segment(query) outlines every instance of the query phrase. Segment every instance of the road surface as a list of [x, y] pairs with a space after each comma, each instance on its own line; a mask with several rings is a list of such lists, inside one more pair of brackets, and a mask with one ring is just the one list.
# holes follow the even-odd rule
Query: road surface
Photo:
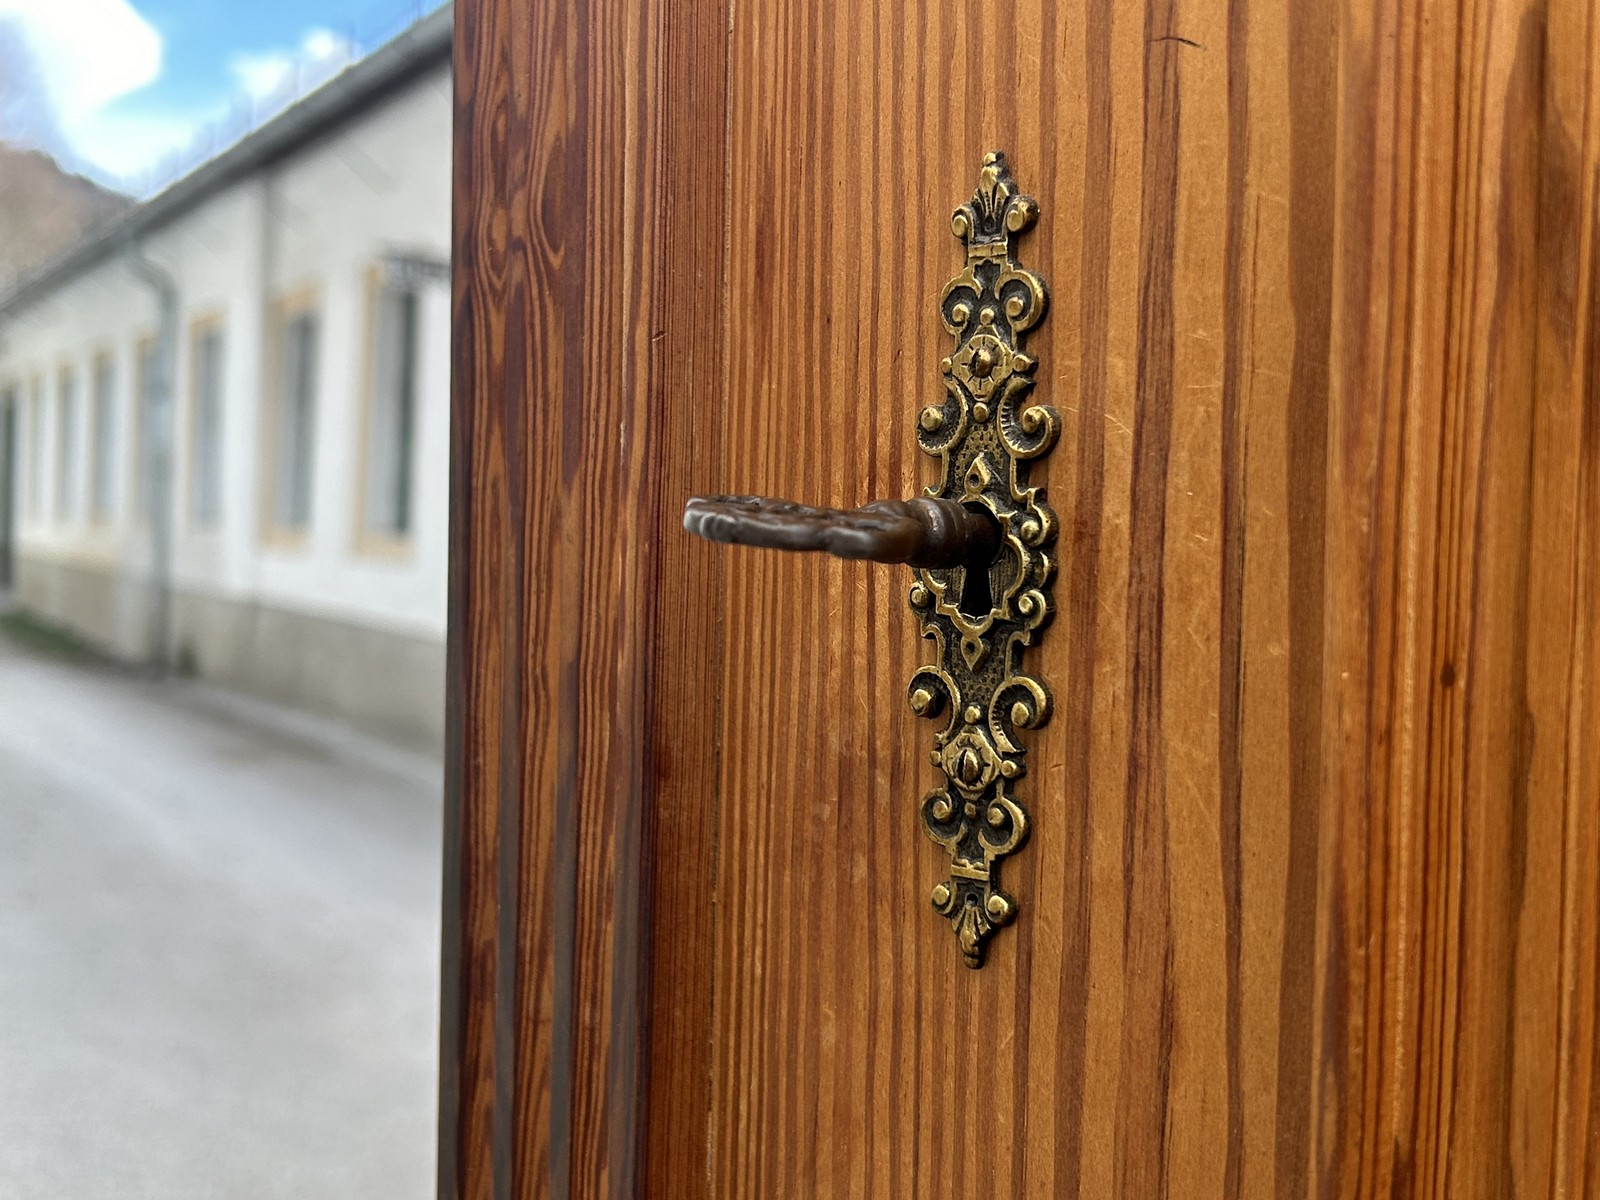
[[0, 635], [0, 1200], [320, 1200], [422, 1200], [434, 1191], [441, 816], [438, 763], [275, 708], [191, 684], [150, 682], [115, 669], [24, 652]]

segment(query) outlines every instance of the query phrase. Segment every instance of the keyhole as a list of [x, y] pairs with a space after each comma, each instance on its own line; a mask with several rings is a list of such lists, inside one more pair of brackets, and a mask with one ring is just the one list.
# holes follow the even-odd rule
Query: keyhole
[[994, 535], [985, 546], [975, 548], [965, 564], [963, 589], [958, 605], [961, 612], [968, 617], [979, 619], [988, 615], [994, 606], [991, 578], [991, 570], [1001, 544], [999, 525], [986, 507], [969, 503], [968, 510], [982, 517], [993, 527]]

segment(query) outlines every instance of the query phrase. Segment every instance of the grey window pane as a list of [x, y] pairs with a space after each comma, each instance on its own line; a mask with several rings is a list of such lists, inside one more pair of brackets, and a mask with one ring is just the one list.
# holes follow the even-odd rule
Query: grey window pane
[[366, 528], [374, 532], [403, 537], [411, 532], [413, 521], [413, 468], [416, 412], [419, 298], [410, 288], [389, 287], [379, 296], [374, 333], [374, 384], [369, 421], [365, 507]]
[[308, 525], [311, 517], [311, 500], [318, 322], [312, 313], [300, 313], [287, 322], [284, 332], [274, 506], [274, 518], [279, 527], [301, 530]]
[[220, 329], [208, 328], [199, 335], [195, 345], [194, 452], [193, 512], [197, 521], [206, 525], [219, 520], [221, 508], [221, 431], [223, 404], [222, 394], [224, 343]]
[[78, 427], [76, 375], [69, 371], [58, 376], [56, 490], [55, 503], [57, 519], [66, 520], [75, 516], [78, 478], [78, 456], [77, 435]]
[[115, 449], [115, 369], [110, 357], [97, 361], [95, 372], [93, 402], [93, 450], [91, 494], [92, 513], [97, 517], [104, 518], [111, 514], [113, 503], [113, 469]]
[[30, 514], [36, 518], [43, 516], [44, 504], [44, 432], [45, 410], [42, 383], [36, 379], [31, 385], [28, 421], [28, 505]]
[[135, 453], [135, 478], [138, 512], [141, 517], [149, 518], [154, 510], [153, 482], [148, 469], [155, 437], [154, 412], [159, 379], [159, 346], [153, 341], [142, 346], [139, 350]]

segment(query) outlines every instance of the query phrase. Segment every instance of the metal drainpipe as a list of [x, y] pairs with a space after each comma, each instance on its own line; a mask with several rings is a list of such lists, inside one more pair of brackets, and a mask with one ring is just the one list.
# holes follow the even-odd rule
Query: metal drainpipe
[[155, 292], [160, 310], [155, 370], [147, 398], [145, 445], [139, 448], [144, 460], [144, 482], [151, 529], [151, 607], [147, 664], [157, 676], [165, 674], [171, 662], [173, 587], [173, 435], [175, 390], [174, 386], [178, 329], [178, 296], [176, 282], [167, 270], [149, 261], [141, 244], [130, 240], [125, 256], [132, 271]]

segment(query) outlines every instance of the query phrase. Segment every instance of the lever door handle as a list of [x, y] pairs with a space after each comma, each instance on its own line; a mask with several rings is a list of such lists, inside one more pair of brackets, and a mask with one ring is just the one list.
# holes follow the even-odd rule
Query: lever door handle
[[[913, 674], [905, 697], [916, 715], [939, 722], [930, 757], [943, 782], [921, 800], [923, 830], [949, 854], [948, 874], [931, 889], [931, 904], [950, 922], [966, 965], [979, 967], [994, 932], [1014, 919], [1018, 903], [1000, 887], [1000, 864], [1023, 845], [1030, 817], [1019, 793], [1028, 770], [1024, 732], [1047, 721], [1051, 705], [1048, 686], [1025, 669], [1023, 651], [1041, 637], [1051, 617], [1057, 519], [1030, 469], [1057, 442], [1061, 417], [1051, 406], [1030, 402], [1038, 364], [1024, 342], [1044, 317], [1048, 299], [1044, 280], [1017, 258], [1016, 242], [1038, 219], [1039, 205], [1018, 190], [1002, 153], [985, 155], [975, 193], [952, 214], [951, 229], [966, 249], [966, 263], [939, 296], [939, 318], [955, 344], [939, 364], [943, 395], [917, 413], [915, 435], [921, 449], [939, 460], [938, 482], [924, 496], [840, 511], [755, 496], [696, 497], [686, 503], [684, 529], [712, 541], [825, 552], [844, 558], [909, 564], [915, 572], [907, 595], [921, 633], [935, 643], [937, 659]], [[857, 242], [845, 236], [834, 244], [851, 248]], [[855, 418], [873, 415], [870, 402]]]
[[907, 564], [915, 568], [939, 569], [992, 561], [999, 546], [999, 529], [993, 518], [947, 498], [922, 497], [906, 501], [879, 501], [851, 510], [810, 507], [781, 499], [753, 496], [692, 497], [686, 504], [683, 521], [685, 530], [713, 542], [756, 546], [793, 551], [823, 551], [844, 559]]

